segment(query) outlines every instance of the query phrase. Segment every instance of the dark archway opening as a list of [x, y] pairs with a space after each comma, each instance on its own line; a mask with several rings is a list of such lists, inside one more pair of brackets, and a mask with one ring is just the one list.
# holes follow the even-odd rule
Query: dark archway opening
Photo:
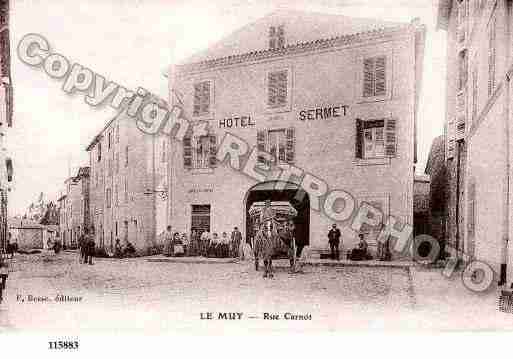
[[251, 243], [251, 239], [255, 234], [249, 214], [249, 210], [252, 204], [256, 202], [263, 202], [269, 199], [273, 202], [286, 201], [297, 210], [298, 214], [293, 220], [296, 228], [295, 233], [298, 250], [297, 255], [300, 255], [303, 247], [309, 244], [310, 222], [310, 206], [309, 197], [306, 191], [305, 191], [296, 184], [288, 182], [269, 181], [257, 184], [250, 189], [246, 197], [245, 209], [246, 225], [246, 242]]

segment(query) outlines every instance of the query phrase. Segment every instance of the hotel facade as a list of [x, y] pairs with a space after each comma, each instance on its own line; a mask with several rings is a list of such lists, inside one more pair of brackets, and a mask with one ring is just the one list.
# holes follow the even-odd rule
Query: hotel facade
[[513, 40], [511, 28], [513, 6], [510, 1], [496, 0], [467, 0], [453, 1], [443, 0], [438, 5], [438, 28], [447, 31], [447, 52], [446, 153], [445, 157], [449, 174], [450, 192], [448, 207], [448, 241], [461, 252], [459, 257], [467, 261], [475, 259], [487, 262], [498, 275], [498, 284], [510, 286], [513, 279], [513, 247], [509, 240], [513, 234], [512, 152], [512, 89], [511, 76], [513, 69]]
[[[187, 135], [182, 142], [172, 142], [169, 163], [169, 220], [174, 230], [188, 232], [192, 230], [230, 233], [236, 225], [248, 242], [254, 234], [249, 212], [252, 206], [268, 199], [274, 202], [287, 202], [298, 211], [295, 220], [298, 243], [319, 254], [329, 248], [327, 234], [334, 220], [316, 209], [318, 185], [306, 179], [314, 176], [325, 182], [328, 188], [345, 190], [353, 196], [357, 205], [367, 202], [381, 209], [385, 215], [393, 215], [402, 223], [413, 224], [413, 187], [416, 158], [416, 121], [421, 78], [425, 28], [416, 21], [409, 23], [391, 23], [333, 15], [285, 11], [279, 11], [263, 18], [237, 31], [212, 47], [181, 64], [170, 67], [169, 84], [171, 104], [180, 103], [188, 119], [194, 123], [206, 120], [209, 126], [209, 135], [198, 137]], [[258, 181], [232, 169], [226, 162], [221, 163], [215, 159], [218, 148], [227, 132], [242, 139], [250, 146], [271, 154], [273, 161], [258, 155], [258, 166], [270, 167], [269, 175], [264, 181]], [[279, 169], [290, 165], [300, 168], [310, 175], [289, 178], [284, 182]], [[343, 230], [343, 249], [352, 248], [358, 241], [355, 233]], [[371, 250], [375, 250], [377, 230], [369, 227], [362, 231], [370, 242]], [[350, 223], [342, 222], [339, 227], [345, 228]], [[277, 190], [275, 185], [282, 186], [285, 190]]]

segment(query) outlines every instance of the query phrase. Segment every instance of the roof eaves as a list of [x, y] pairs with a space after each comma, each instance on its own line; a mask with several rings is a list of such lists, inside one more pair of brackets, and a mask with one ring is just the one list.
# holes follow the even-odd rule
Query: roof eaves
[[262, 57], [268, 57], [279, 56], [296, 51], [305, 51], [322, 48], [327, 48], [339, 45], [343, 45], [384, 35], [391, 34], [407, 28], [411, 28], [412, 24], [402, 24], [391, 27], [385, 27], [356, 33], [347, 35], [342, 35], [329, 38], [320, 39], [292, 44], [280, 49], [273, 49], [257, 50], [241, 54], [230, 55], [223, 57], [208, 59], [201, 61], [177, 65], [176, 67], [179, 73], [186, 73], [198, 69], [202, 69], [225, 65], [225, 64], [238, 63], [252, 60], [256, 60]]

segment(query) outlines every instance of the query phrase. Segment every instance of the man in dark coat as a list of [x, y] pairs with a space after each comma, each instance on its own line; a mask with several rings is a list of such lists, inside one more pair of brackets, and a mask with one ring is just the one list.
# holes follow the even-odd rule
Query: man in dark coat
[[339, 260], [339, 249], [341, 233], [339, 229], [337, 228], [336, 224], [333, 224], [328, 234], [329, 242], [331, 253], [331, 258], [334, 260]]

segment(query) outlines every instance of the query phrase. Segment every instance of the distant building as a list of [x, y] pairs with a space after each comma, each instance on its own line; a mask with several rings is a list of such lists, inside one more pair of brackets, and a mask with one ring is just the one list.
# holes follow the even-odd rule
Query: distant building
[[44, 231], [45, 233], [45, 227], [39, 223], [30, 219], [16, 218], [8, 219], [8, 225], [12, 243], [17, 243], [19, 249], [23, 250], [38, 249], [46, 248]]
[[458, 256], [468, 260], [477, 259], [488, 263], [498, 274], [500, 285], [510, 285], [513, 280], [513, 247], [511, 239], [513, 234], [513, 176], [511, 172], [513, 156], [513, 127], [513, 116], [511, 112], [512, 90], [511, 78], [513, 62], [510, 25], [513, 21], [513, 2], [503, 0], [461, 0], [457, 1], [441, 0], [438, 6], [438, 28], [447, 31], [447, 82], [446, 139], [445, 154], [450, 190], [448, 208], [448, 227], [447, 236], [452, 247], [464, 253]]
[[89, 167], [80, 167], [76, 176], [68, 178], [65, 182], [65, 192], [58, 198], [59, 208], [59, 235], [63, 245], [67, 247], [76, 248], [78, 244], [78, 239], [84, 232], [84, 228], [90, 228], [90, 197], [89, 193], [90, 189], [90, 171]]
[[446, 240], [447, 234], [448, 198], [449, 190], [448, 176], [445, 158], [445, 140], [444, 136], [438, 136], [433, 141], [430, 150], [425, 170], [425, 173], [430, 176], [430, 188], [431, 236], [439, 240]]
[[430, 178], [426, 175], [415, 175], [414, 179], [413, 196], [413, 213], [414, 217], [413, 221], [414, 227], [414, 236], [423, 235], [429, 235], [431, 232], [430, 189]]
[[[183, 109], [192, 122], [208, 121], [211, 132], [203, 137], [186, 136], [183, 142], [174, 142], [170, 152], [170, 224], [178, 231], [231, 231], [237, 225], [248, 242], [254, 235], [248, 211], [254, 203], [268, 199], [274, 202], [288, 201], [298, 212], [295, 221], [299, 246], [309, 245], [313, 256], [329, 249], [326, 234], [334, 220], [317, 209], [321, 188], [342, 189], [354, 197], [357, 209], [363, 201], [379, 208], [385, 216], [394, 215], [402, 223], [413, 224], [413, 203], [414, 169], [416, 161], [416, 123], [421, 81], [425, 27], [416, 21], [409, 23], [395, 23], [333, 15], [290, 11], [278, 11], [240, 29], [210, 48], [170, 70], [170, 98], [175, 98], [175, 93], [183, 95]], [[217, 149], [227, 133], [231, 133], [258, 150], [255, 171], [264, 170], [269, 175], [259, 179], [251, 178], [216, 160]], [[310, 174], [280, 178], [281, 168], [301, 168]], [[369, 227], [361, 230], [375, 251], [378, 229]], [[348, 231], [343, 238], [345, 248], [357, 245], [357, 236]], [[314, 175], [323, 181], [311, 182]]]
[[[145, 252], [156, 245], [157, 230], [161, 233], [165, 228], [167, 201], [167, 196], [162, 200], [160, 194], [167, 194], [165, 172], [167, 168], [166, 164], [169, 138], [158, 135], [154, 136], [143, 133], [136, 125], [135, 119], [129, 116], [124, 109], [108, 122], [86, 149], [89, 153], [91, 173], [90, 188], [90, 220], [95, 229], [96, 246], [111, 251], [118, 237], [123, 245], [129, 240], [140, 254]], [[152, 96], [161, 105], [167, 108], [167, 103]], [[157, 214], [157, 207], [162, 208], [160, 218]]]
[[13, 111], [13, 89], [11, 80], [10, 41], [10, 24], [9, 20], [10, 14], [10, 1], [6, 0], [1, 0], [0, 3], [0, 256], [6, 244], [8, 229], [7, 216], [8, 194], [10, 187], [10, 183], [13, 178], [12, 161], [5, 146], [4, 141], [8, 133], [8, 128], [12, 127]]

